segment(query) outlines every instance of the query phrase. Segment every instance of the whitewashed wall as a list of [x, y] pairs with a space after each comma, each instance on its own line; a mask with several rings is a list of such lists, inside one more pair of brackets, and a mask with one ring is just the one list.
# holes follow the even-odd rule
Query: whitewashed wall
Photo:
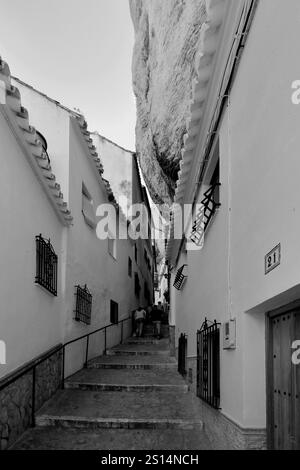
[[[1, 377], [17, 368], [61, 342], [63, 337], [61, 323], [62, 292], [61, 288], [65, 270], [65, 266], [62, 260], [64, 256], [62, 242], [62, 236], [63, 228], [24, 154], [1, 114], [0, 115], [0, 139], [1, 143], [0, 156], [1, 167], [0, 182], [2, 193], [0, 200], [1, 226], [0, 245], [0, 296], [1, 300], [0, 313], [0, 339], [5, 341], [7, 350], [7, 365], [0, 365], [0, 373]], [[35, 236], [41, 234], [50, 240], [59, 258], [58, 297], [54, 297], [39, 286], [35, 284], [36, 266], [36, 253]]]
[[[188, 281], [182, 292], [172, 292], [172, 314], [176, 316], [176, 332], [187, 332], [189, 336], [189, 355], [196, 355], [196, 331], [206, 316], [211, 320], [226, 321], [231, 316], [237, 318], [237, 348], [234, 352], [221, 350], [221, 404], [222, 412], [244, 427], [264, 427], [266, 422], [265, 361], [265, 312], [299, 298], [300, 290], [300, 252], [299, 248], [300, 230], [299, 161], [300, 135], [300, 107], [291, 104], [292, 81], [299, 79], [298, 54], [300, 6], [296, 0], [291, 0], [287, 9], [280, 0], [265, 0], [259, 4], [230, 98], [230, 103], [224, 115], [220, 131], [221, 173], [221, 206], [206, 235], [203, 251], [188, 253]], [[282, 265], [266, 276], [264, 270], [264, 256], [280, 242], [282, 246]], [[181, 258], [178, 267], [186, 261]]]

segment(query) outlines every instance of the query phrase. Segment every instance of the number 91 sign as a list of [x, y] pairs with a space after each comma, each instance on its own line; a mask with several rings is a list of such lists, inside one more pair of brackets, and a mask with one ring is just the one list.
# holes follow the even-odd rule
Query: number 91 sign
[[266, 275], [281, 264], [281, 244], [279, 244], [269, 252], [265, 257], [265, 273]]

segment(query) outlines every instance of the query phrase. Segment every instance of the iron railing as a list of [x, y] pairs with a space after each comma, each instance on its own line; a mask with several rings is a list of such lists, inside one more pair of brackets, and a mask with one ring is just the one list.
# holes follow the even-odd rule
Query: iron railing
[[44, 239], [41, 234], [38, 236], [36, 236], [36, 272], [35, 283], [40, 285], [43, 287], [56, 297], [57, 295], [57, 270], [58, 258], [51, 244], [50, 239], [48, 240]]
[[80, 285], [76, 286], [76, 294], [75, 292], [76, 300], [76, 305], [74, 313], [75, 313], [75, 320], [89, 325], [91, 324], [92, 302], [92, 295], [88, 289], [86, 284], [84, 287], [78, 286]]
[[187, 277], [187, 276], [183, 274], [184, 269], [187, 265], [186, 264], [179, 268], [176, 274], [175, 279], [173, 285], [177, 290], [181, 290], [181, 289], [183, 286], [184, 282]]
[[182, 333], [179, 338], [178, 343], [178, 372], [185, 377], [187, 374], [187, 337], [186, 335]]
[[209, 325], [206, 318], [201, 328], [197, 333], [197, 395], [212, 407], [219, 409], [220, 403], [220, 323], [215, 322]]
[[[0, 383], [0, 392], [14, 383], [27, 374], [31, 372], [32, 374], [31, 410], [31, 426], [35, 427], [36, 397], [36, 373], [37, 367], [58, 353], [62, 352], [62, 367], [61, 388], [64, 389], [65, 377], [65, 364], [66, 348], [71, 345], [81, 340], [86, 339], [86, 347], [84, 367], [87, 367], [89, 354], [89, 340], [91, 336], [104, 330], [104, 354], [106, 354], [107, 348], [107, 329], [117, 326], [115, 324], [111, 324], [106, 326], [72, 340], [53, 349], [46, 354], [41, 358], [37, 360], [25, 367], [18, 373], [14, 374], [14, 376], [5, 381], [2, 385]], [[124, 323], [130, 320], [131, 324], [131, 331], [132, 329], [132, 316], [130, 316], [125, 319], [119, 321], [117, 325], [121, 325], [121, 343], [123, 342], [124, 332]]]

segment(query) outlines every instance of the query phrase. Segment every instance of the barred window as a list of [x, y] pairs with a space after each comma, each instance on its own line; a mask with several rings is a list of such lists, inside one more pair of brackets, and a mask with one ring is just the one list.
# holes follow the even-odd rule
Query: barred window
[[75, 316], [75, 320], [89, 325], [91, 324], [92, 302], [92, 296], [86, 285], [82, 287], [78, 285], [76, 288], [76, 294], [75, 292], [76, 299]]
[[40, 285], [43, 287], [56, 297], [57, 295], [57, 270], [58, 258], [50, 241], [43, 238], [41, 234], [38, 236], [36, 236], [36, 272], [35, 283]]

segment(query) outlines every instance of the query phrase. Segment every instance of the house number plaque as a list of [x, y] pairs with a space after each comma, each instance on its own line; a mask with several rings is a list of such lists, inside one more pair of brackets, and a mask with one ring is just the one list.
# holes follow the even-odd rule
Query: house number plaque
[[280, 265], [281, 261], [281, 244], [279, 244], [269, 252], [265, 257], [265, 273], [266, 275]]

